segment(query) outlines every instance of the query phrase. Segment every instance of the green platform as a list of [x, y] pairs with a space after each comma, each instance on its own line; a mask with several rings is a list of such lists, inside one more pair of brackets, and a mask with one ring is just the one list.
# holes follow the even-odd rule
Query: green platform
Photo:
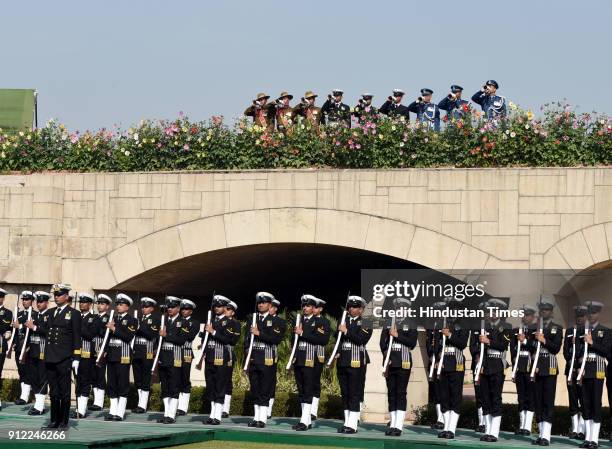
[[[385, 437], [385, 425], [363, 423], [356, 435], [340, 435], [335, 430], [342, 424], [335, 420], [318, 420], [312, 430], [305, 432], [295, 432], [290, 427], [298, 421], [294, 418], [272, 418], [265, 429], [250, 429], [246, 425], [250, 418], [237, 417], [226, 420], [221, 426], [206, 426], [201, 423], [203, 416], [193, 415], [179, 418], [175, 425], [166, 425], [155, 423], [161, 415], [157, 412], [143, 415], [127, 414], [124, 422], [103, 422], [104, 412], [94, 412], [87, 419], [71, 420], [71, 427], [65, 440], [9, 440], [8, 431], [25, 430], [38, 430], [46, 421], [48, 417], [32, 417], [27, 415], [28, 407], [8, 405], [0, 413], [0, 448], [7, 449], [20, 447], [56, 449], [63, 448], [157, 448], [204, 441], [244, 441], [268, 443], [273, 449], [273, 444], [298, 444], [306, 446], [326, 446], [383, 449], [415, 448], [422, 449], [440, 449], [440, 446], [464, 447], [476, 447], [533, 448], [530, 437], [518, 437], [503, 431], [497, 444], [479, 442], [480, 435], [470, 430], [459, 430], [456, 440], [441, 440], [436, 437], [436, 432], [421, 426], [407, 426], [401, 437]], [[552, 446], [562, 448], [576, 448], [580, 443], [563, 437], [553, 437]], [[601, 446], [612, 448], [612, 444], [606, 441]]]

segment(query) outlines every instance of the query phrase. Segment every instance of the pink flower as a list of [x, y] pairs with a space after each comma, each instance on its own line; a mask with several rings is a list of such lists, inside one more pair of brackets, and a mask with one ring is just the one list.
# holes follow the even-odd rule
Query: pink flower
[[356, 144], [355, 147], [356, 149], [360, 149], [361, 147], [361, 145], [360, 144]]
[[188, 144], [186, 144], [183, 146], [183, 150], [189, 150], [189, 148], [190, 148]]
[[74, 133], [70, 135], [70, 140], [72, 144], [74, 144], [78, 142], [78, 138], [77, 134], [74, 134]]

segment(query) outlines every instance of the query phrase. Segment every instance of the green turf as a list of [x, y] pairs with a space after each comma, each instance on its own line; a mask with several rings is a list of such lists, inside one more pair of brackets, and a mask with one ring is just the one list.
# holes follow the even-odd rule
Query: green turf
[[[224, 449], [269, 449], [270, 445], [267, 443], [253, 443], [241, 441], [237, 442], [223, 442], [221, 447]], [[218, 441], [210, 441], [208, 442], [195, 443], [171, 447], [173, 449], [219, 449], [221, 445]], [[273, 449], [302, 449], [303, 445], [290, 445], [280, 444], [273, 446]], [[334, 449], [332, 446], [309, 446], [310, 449]]]
[[[459, 429], [455, 440], [438, 439], [436, 431], [423, 426], [406, 426], [402, 437], [388, 437], [383, 434], [386, 428], [383, 424], [362, 423], [356, 435], [345, 435], [335, 432], [342, 423], [336, 420], [316, 420], [313, 429], [306, 432], [296, 432], [290, 427], [298, 421], [294, 418], [272, 418], [265, 429], [248, 428], [249, 417], [235, 417], [225, 420], [221, 426], [206, 426], [202, 424], [203, 416], [190, 415], [178, 418], [177, 424], [167, 425], [155, 423], [161, 414], [157, 412], [141, 415], [128, 413], [124, 422], [104, 422], [104, 412], [94, 412], [88, 419], [70, 420], [71, 427], [65, 440], [14, 441], [7, 438], [8, 432], [18, 430], [37, 430], [47, 421], [48, 417], [27, 416], [28, 407], [8, 405], [0, 413], [0, 449], [20, 448], [37, 449], [89, 449], [120, 448], [135, 449], [161, 448], [194, 443], [201, 444], [191, 447], [198, 448], [214, 447], [223, 449], [257, 447], [257, 443], [271, 449], [281, 449], [281, 445], [316, 448], [331, 447], [384, 449], [444, 449], [440, 446], [481, 449], [495, 447], [507, 449], [523, 449], [532, 448], [531, 442], [533, 438], [516, 436], [503, 431], [497, 444], [479, 442], [480, 435], [471, 430]], [[552, 446], [562, 449], [577, 448], [578, 442], [562, 437], [553, 437]], [[602, 445], [612, 448], [606, 440]]]

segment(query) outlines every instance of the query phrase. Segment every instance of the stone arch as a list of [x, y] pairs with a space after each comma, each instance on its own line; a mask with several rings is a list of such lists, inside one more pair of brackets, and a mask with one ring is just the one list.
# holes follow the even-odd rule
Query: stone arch
[[583, 270], [595, 266], [599, 266], [606, 263], [612, 259], [612, 221], [593, 225], [579, 229], [568, 235], [554, 244], [545, 252], [543, 260], [543, 269], [562, 269], [576, 271]]
[[[308, 243], [318, 243], [362, 249], [407, 260], [431, 268], [441, 270], [455, 269], [476, 270], [503, 266], [503, 262], [490, 254], [448, 235], [399, 220], [363, 213], [331, 209], [288, 207], [232, 212], [198, 219], [169, 227], [146, 235], [125, 244], [94, 261], [70, 260], [64, 266], [66, 275], [72, 273], [80, 286], [86, 289], [108, 289], [150, 269], [196, 254], [244, 245], [287, 242]], [[92, 272], [92, 279], [85, 279], [78, 275]], [[81, 264], [94, 264], [80, 271]]]

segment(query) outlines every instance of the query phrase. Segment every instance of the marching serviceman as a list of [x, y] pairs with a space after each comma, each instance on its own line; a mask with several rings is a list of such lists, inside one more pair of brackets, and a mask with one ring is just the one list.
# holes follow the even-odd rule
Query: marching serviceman
[[[383, 366], [387, 389], [388, 406], [390, 417], [390, 424], [385, 434], [389, 436], [401, 436], [407, 408], [407, 389], [412, 367], [412, 351], [416, 345], [418, 334], [416, 325], [408, 317], [397, 320], [392, 320], [382, 329], [380, 340], [380, 348], [387, 365]], [[394, 310], [408, 309], [411, 305], [410, 299], [396, 298], [393, 302]]]
[[338, 429], [338, 433], [352, 434], [357, 433], [357, 427], [360, 416], [360, 402], [364, 392], [366, 367], [370, 360], [365, 347], [372, 335], [372, 330], [362, 321], [362, 314], [367, 302], [359, 296], [349, 296], [347, 303], [347, 314], [345, 322], [339, 323], [338, 330], [340, 334], [341, 341], [339, 353], [337, 357], [337, 374], [340, 386], [345, 419], [342, 427]]
[[[311, 421], [315, 421], [318, 416], [318, 408], [321, 391], [321, 377], [325, 363], [325, 345], [317, 345], [317, 359], [318, 363], [315, 363], [315, 382], [311, 407]], [[318, 297], [313, 308], [313, 315], [321, 322], [325, 329], [327, 329], [331, 337], [331, 326], [329, 321], [326, 317], [322, 315], [323, 309], [326, 303], [326, 302]]]
[[191, 384], [190, 377], [193, 358], [193, 342], [200, 331], [200, 322], [191, 316], [197, 305], [189, 299], [182, 299], [180, 306], [180, 313], [183, 320], [183, 324], [188, 330], [187, 338], [183, 346], [183, 362], [181, 366], [181, 375], [179, 389], [179, 396], [178, 401], [177, 416], [182, 416], [186, 415], [188, 411], [191, 389]]
[[71, 417], [76, 418], [86, 418], [87, 404], [95, 378], [95, 347], [94, 340], [100, 331], [100, 324], [99, 317], [91, 311], [94, 299], [92, 295], [85, 293], [79, 293], [78, 297], [81, 316], [81, 357], [76, 378], [76, 386], [75, 391], [77, 398], [77, 408]]
[[[228, 418], [231, 405], [231, 397], [233, 390], [233, 371], [236, 364], [236, 357], [234, 348], [236, 343], [228, 346], [231, 353], [230, 368], [228, 375], [229, 375], [229, 379], [226, 383], [225, 393], [222, 411], [222, 418]], [[238, 307], [236, 303], [230, 300], [226, 306], [225, 316], [238, 323], [238, 337], [240, 334], [240, 324], [234, 317]]]
[[29, 363], [31, 367], [31, 384], [35, 399], [34, 405], [28, 412], [29, 415], [42, 415], [44, 412], [44, 404], [48, 389], [48, 384], [47, 375], [45, 367], [44, 356], [49, 315], [48, 310], [48, 303], [50, 296], [49, 292], [39, 291], [34, 293], [37, 305], [37, 315], [25, 323], [26, 327], [30, 329], [31, 334], [26, 357], [29, 359]]
[[600, 324], [599, 316], [604, 304], [597, 301], [588, 301], [586, 305], [588, 312], [588, 329], [586, 324], [581, 329], [586, 349], [586, 361], [581, 372], [583, 411], [583, 418], [585, 422], [585, 440], [579, 447], [583, 448], [594, 449], [598, 447], [599, 432], [601, 425], [601, 414], [603, 387], [606, 371], [606, 360], [610, 355], [612, 348], [612, 334], [608, 328]]
[[[471, 357], [471, 370], [473, 374], [473, 381], [475, 397], [475, 400], [477, 411], [478, 424], [475, 430], [478, 433], [485, 433], [485, 421], [482, 406], [482, 398], [480, 386], [480, 382], [476, 380], [478, 376], [476, 374], [480, 349], [480, 340], [479, 342], [480, 330], [472, 329], [470, 333], [470, 338], [469, 345]], [[486, 300], [478, 305], [478, 309], [482, 310], [486, 312]]]
[[[32, 319], [36, 319], [36, 313], [33, 309], [34, 294], [29, 289], [21, 292], [19, 298], [21, 299], [23, 309], [17, 313], [17, 321], [14, 321], [12, 325], [16, 330], [13, 346], [13, 351], [14, 357], [17, 367], [21, 387], [20, 396], [15, 402], [16, 405], [24, 405], [30, 402], [32, 368], [31, 364], [25, 360], [20, 360], [20, 358], [26, 335], [27, 328], [25, 324], [28, 319], [29, 312]], [[25, 342], [26, 348], [29, 342]], [[28, 340], [30, 339], [30, 335], [28, 335]]]
[[[4, 307], [4, 302], [7, 291], [1, 288], [0, 289], [0, 391], [1, 393], [3, 384], [2, 377], [2, 373], [8, 346], [7, 342], [4, 335], [11, 332], [11, 324], [13, 320], [13, 315], [12, 311]], [[1, 397], [0, 399], [0, 412], [2, 409]]]
[[[535, 371], [535, 398], [536, 420], [539, 430], [539, 436], [534, 443], [543, 446], [548, 446], [550, 442], [558, 369], [557, 354], [560, 350], [563, 338], [563, 332], [562, 327], [552, 321], [553, 305], [552, 298], [542, 297], [538, 305], [539, 313], [539, 319], [538, 328], [535, 334], [535, 344], [533, 348]], [[539, 341], [539, 358], [535, 359], [538, 349]]]
[[311, 91], [307, 91], [301, 99], [301, 102], [293, 108], [293, 115], [297, 117], [302, 117], [305, 123], [311, 126], [316, 127], [322, 123], [323, 115], [321, 112], [321, 108], [315, 106], [315, 103], [317, 95]]
[[210, 323], [206, 325], [205, 331], [208, 335], [207, 345], [204, 349], [206, 392], [211, 405], [211, 411], [208, 419], [203, 422], [209, 425], [219, 425], [221, 422], [228, 383], [232, 384], [232, 374], [234, 362], [234, 353], [233, 348], [240, 338], [241, 328], [240, 323], [231, 316], [227, 316], [227, 307], [231, 306], [235, 310], [234, 303], [224, 296], [216, 294], [213, 298], [213, 317]]
[[148, 405], [151, 383], [151, 374], [153, 366], [153, 360], [157, 346], [159, 336], [160, 318], [152, 315], [158, 302], [149, 297], [144, 297], [140, 299], [141, 313], [141, 317], [139, 321], [139, 325], [135, 335], [132, 368], [135, 386], [138, 391], [138, 406], [131, 411], [137, 414], [141, 414], [146, 412]]
[[496, 442], [499, 435], [502, 413], [502, 393], [504, 378], [505, 361], [504, 354], [507, 350], [510, 337], [510, 332], [498, 316], [498, 310], [504, 310], [507, 306], [505, 302], [496, 298], [491, 298], [486, 304], [488, 318], [485, 322], [485, 332], [479, 336], [479, 343], [484, 345], [484, 355], [481, 366], [481, 371], [479, 377], [483, 415], [485, 426], [485, 434], [479, 440], [489, 442]]
[[53, 429], [64, 430], [68, 428], [70, 406], [71, 384], [71, 372], [78, 372], [81, 349], [81, 318], [80, 313], [71, 307], [69, 293], [71, 288], [67, 285], [57, 284], [51, 289], [57, 306], [49, 311], [47, 338], [44, 354], [45, 364], [49, 386], [51, 407], [50, 412], [50, 422], [42, 429]]
[[416, 114], [417, 116], [417, 122], [423, 124], [426, 128], [438, 131], [440, 130], [440, 111], [439, 106], [431, 102], [433, 93], [432, 89], [424, 88], [420, 90], [421, 95], [413, 102], [408, 106], [408, 110]]
[[364, 93], [359, 100], [357, 106], [354, 107], [353, 114], [360, 122], [367, 121], [375, 121], [378, 116], [378, 111], [376, 107], [372, 106], [373, 95], [370, 93]]
[[[271, 391], [271, 395], [268, 406], [267, 411], [268, 415], [268, 419], [271, 418], [275, 397], [277, 381], [277, 363], [272, 367], [274, 368], [273, 377], [273, 383]], [[281, 306], [281, 302], [274, 298], [271, 303], [269, 311], [270, 315], [277, 318], [278, 311]], [[282, 319], [281, 327], [281, 331], [284, 336], [286, 329], [286, 322]], [[274, 351], [276, 355], [277, 349], [275, 344]]]
[[[537, 320], [535, 320], [535, 309], [529, 306], [523, 306], [522, 310], [523, 314], [520, 326], [514, 329], [510, 345], [511, 357], [514, 376], [513, 380], [516, 385], [520, 426], [514, 434], [528, 436], [531, 432], [533, 417], [535, 409], [533, 383], [530, 378], [532, 363], [531, 349], [533, 345], [533, 339], [532, 337], [536, 330]], [[517, 355], [517, 350], [519, 346], [520, 341], [520, 349]]]
[[569, 409], [572, 425], [572, 429], [569, 436], [570, 439], [585, 440], [585, 423], [582, 414], [583, 405], [582, 402], [582, 382], [577, 382], [577, 376], [580, 369], [580, 361], [583, 356], [584, 346], [584, 338], [580, 333], [584, 325], [588, 307], [580, 305], [574, 307], [575, 325], [566, 329], [563, 345], [563, 355], [566, 362], [565, 372], [569, 404]]
[[285, 132], [291, 128], [293, 121], [293, 108], [289, 105], [294, 96], [285, 91], [280, 94], [280, 95], [274, 103], [275, 111], [275, 118], [276, 122], [277, 130], [281, 132]]
[[469, 110], [469, 102], [461, 98], [463, 89], [461, 86], [453, 85], [450, 88], [451, 92], [442, 100], [438, 104], [439, 109], [442, 110], [447, 111], [446, 120], [450, 122], [462, 119]]
[[157, 420], [158, 423], [169, 424], [175, 423], [176, 413], [177, 412], [181, 373], [181, 368], [183, 360], [183, 345], [187, 340], [189, 333], [189, 329], [183, 320], [179, 313], [180, 309], [181, 300], [174, 296], [166, 296], [165, 302], [166, 315], [164, 325], [160, 326], [159, 335], [162, 340], [159, 358], [159, 365], [158, 372], [161, 389], [161, 394], [164, 407], [164, 417]]
[[253, 121], [253, 125], [259, 126], [270, 131], [274, 130], [275, 120], [275, 108], [273, 104], [267, 102], [270, 96], [260, 92], [253, 101], [253, 104], [244, 111], [244, 115], [247, 116], [252, 117]]
[[[95, 356], [94, 360], [98, 360], [98, 356], [100, 352], [102, 343], [109, 319], [109, 310], [112, 300], [107, 294], [98, 294], [96, 300], [98, 327], [98, 334], [94, 338], [94, 344]], [[103, 354], [99, 361], [95, 363], [94, 370], [93, 397], [93, 403], [87, 410], [94, 411], [100, 411], [103, 409], [106, 386], [106, 360]]]
[[[282, 340], [286, 326], [285, 321], [270, 314], [270, 308], [275, 296], [266, 292], [258, 292], [256, 296], [257, 311], [255, 325], [250, 327], [250, 334], [254, 335], [252, 347], [251, 356], [248, 362], [248, 373], [254, 406], [254, 418], [249, 422], [248, 427], [265, 428], [268, 416], [269, 399], [273, 396], [273, 388], [275, 381], [277, 358], [277, 346]], [[250, 338], [245, 338], [245, 346], [250, 345]], [[248, 322], [252, 324], [252, 314], [248, 318]]]
[[330, 337], [330, 329], [322, 319], [314, 315], [314, 307], [320, 300], [312, 295], [306, 294], [301, 297], [302, 310], [303, 314], [300, 324], [293, 330], [298, 337], [298, 343], [293, 362], [296, 385], [298, 389], [298, 396], [302, 411], [300, 422], [292, 428], [298, 431], [305, 431], [311, 428], [312, 414], [312, 404], [319, 371], [315, 368], [315, 364], [321, 364], [318, 354], [318, 347], [326, 345]]
[[502, 96], [497, 95], [497, 90], [499, 87], [498, 83], [494, 80], [488, 80], [483, 86], [481, 90], [475, 93], [472, 97], [472, 101], [480, 105], [486, 118], [490, 120], [493, 119], [502, 119], [506, 117], [507, 113], [506, 99]]
[[334, 89], [327, 99], [320, 110], [323, 115], [323, 123], [332, 126], [346, 126], [347, 128], [351, 128], [351, 114], [350, 107], [346, 104], [342, 102], [343, 92], [341, 89]]
[[[439, 394], [439, 383], [437, 377], [433, 375], [433, 371], [432, 364], [435, 368], [436, 361], [438, 356], [435, 349], [438, 348], [439, 339], [441, 341], [440, 328], [441, 322], [435, 321], [434, 320], [433, 329], [426, 329], [426, 350], [428, 358], [428, 374], [431, 373], [432, 375], [428, 375], [428, 398], [430, 404], [435, 404], [436, 414], [436, 422], [432, 423], [431, 428], [435, 430], [444, 430], [444, 417], [442, 412], [440, 395]], [[441, 310], [446, 307], [446, 303], [443, 301], [438, 301], [432, 304], [432, 308]]]
[[409, 110], [407, 106], [401, 104], [402, 99], [405, 94], [404, 90], [398, 89], [394, 89], [392, 96], [389, 96], [386, 102], [382, 105], [380, 109], [380, 113], [390, 116], [394, 116], [403, 117], [405, 121], [409, 121]]
[[[465, 358], [463, 352], [467, 345], [469, 336], [469, 330], [463, 329], [458, 321], [447, 319], [441, 331], [442, 337], [446, 339], [439, 341], [439, 354], [436, 368], [440, 373], [438, 390], [444, 421], [444, 430], [438, 434], [438, 438], [454, 439], [459, 417], [462, 398], [465, 367]], [[456, 307], [461, 302], [450, 299], [447, 303], [448, 308]]]
[[115, 313], [112, 321], [108, 322], [106, 326], [110, 330], [106, 353], [107, 381], [107, 393], [110, 399], [110, 407], [109, 412], [105, 418], [106, 421], [122, 421], [125, 413], [129, 391], [129, 375], [132, 356], [132, 350], [130, 345], [138, 326], [138, 319], [127, 313], [134, 301], [127, 295], [123, 293], [118, 293], [115, 300]]

